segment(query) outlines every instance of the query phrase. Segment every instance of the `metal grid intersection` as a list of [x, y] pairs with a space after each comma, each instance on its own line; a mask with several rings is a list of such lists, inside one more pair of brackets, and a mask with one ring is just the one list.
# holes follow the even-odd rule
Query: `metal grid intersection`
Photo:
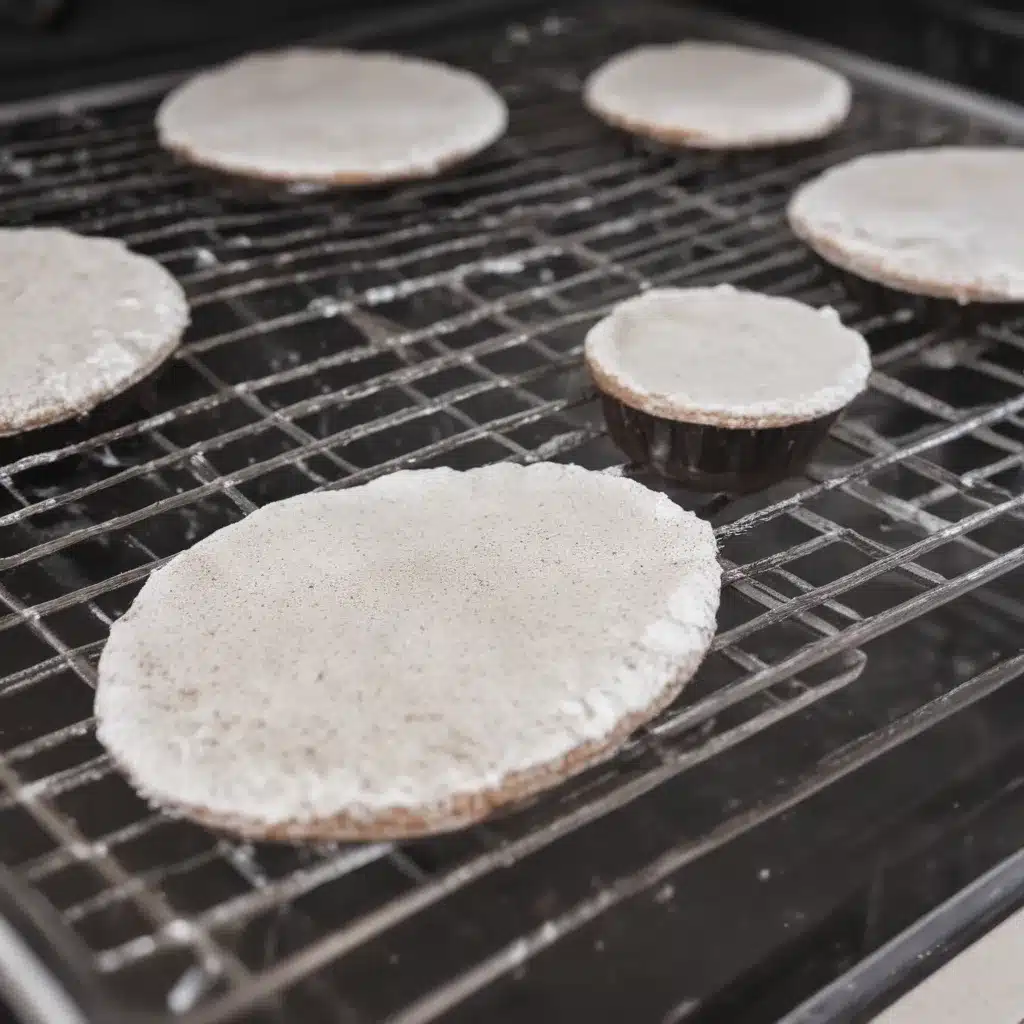
[[[782, 210], [795, 184], [858, 152], [931, 142], [1009, 140], [1006, 132], [861, 81], [850, 125], [820, 152], [752, 154], [732, 162], [627, 143], [587, 118], [576, 96], [583, 73], [620, 47], [687, 29], [681, 13], [639, 4], [625, 12], [554, 16], [449, 46], [438, 54], [477, 67], [503, 90], [513, 112], [511, 135], [461, 173], [391, 192], [250, 194], [177, 165], [157, 149], [150, 127], [156, 96], [105, 106], [65, 104], [56, 114], [11, 122], [0, 149], [0, 216], [5, 224], [58, 224], [116, 236], [163, 261], [188, 289], [194, 321], [182, 351], [130, 413], [104, 428], [93, 423], [43, 451], [0, 459], [0, 860], [53, 907], [80, 942], [82, 963], [116, 999], [197, 1022], [213, 1022], [277, 996], [312, 1019], [432, 1020], [735, 832], [727, 819], [706, 843], [668, 849], [609, 884], [386, 1003], [337, 982], [328, 968], [370, 948], [388, 965], [388, 939], [435, 907], [460, 918], [458, 898], [498, 869], [510, 871], [748, 737], [842, 689], [864, 671], [869, 642], [971, 592], [993, 618], [1020, 626], [1024, 608], [997, 579], [1024, 563], [1021, 508], [1024, 503], [1024, 325], [996, 317], [981, 330], [942, 341], [911, 307], [879, 312], [850, 297], [786, 230]], [[95, 741], [90, 707], [96, 660], [108, 629], [155, 567], [204, 536], [267, 502], [317, 487], [350, 486], [406, 466], [562, 459], [620, 472], [579, 366], [584, 331], [617, 301], [646, 285], [723, 281], [834, 305], [873, 342], [873, 384], [835, 431], [810, 476], [719, 512], [726, 585], [715, 648], [689, 692], [610, 764], [588, 773], [515, 816], [436, 843], [288, 849], [235, 842], [152, 810], [135, 797]], [[1008, 679], [1023, 666], [1010, 655], [970, 677], [981, 686]]]

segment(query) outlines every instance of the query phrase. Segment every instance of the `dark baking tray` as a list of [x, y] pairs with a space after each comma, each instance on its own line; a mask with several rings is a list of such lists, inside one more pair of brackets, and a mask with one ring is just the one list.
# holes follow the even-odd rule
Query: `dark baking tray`
[[[874, 308], [814, 260], [786, 229], [782, 211], [793, 188], [833, 162], [870, 150], [940, 142], [1017, 142], [1024, 128], [1021, 111], [848, 56], [668, 4], [570, 6], [467, 30], [451, 25], [380, 39], [474, 67], [501, 87], [513, 111], [510, 135], [477, 161], [435, 182], [354, 194], [258, 192], [196, 174], [157, 150], [150, 118], [169, 77], [0, 108], [0, 216], [6, 224], [54, 224], [118, 235], [165, 262], [187, 285], [195, 316], [182, 354], [114, 421], [82, 423], [62, 439], [0, 456], [0, 777], [0, 980], [21, 1008], [43, 1020], [330, 1021], [526, 1020], [765, 1021], [781, 1016], [1018, 846], [1021, 646], [1023, 325], [1000, 312], [951, 336], [911, 304]], [[720, 280], [833, 305], [868, 336], [876, 361], [871, 388], [834, 429], [807, 475], [733, 502], [667, 490], [716, 522], [727, 579], [716, 649], [682, 698], [613, 760], [508, 816], [448, 837], [398, 845], [289, 847], [236, 842], [147, 808], [113, 769], [92, 734], [91, 689], [104, 636], [155, 565], [263, 503], [317, 487], [349, 486], [399, 467], [551, 458], [623, 473], [579, 364], [583, 333], [610, 305], [648, 283], [712, 283]], [[818, 152], [775, 151], [727, 161], [632, 142], [594, 122], [577, 101], [582, 76], [622, 46], [693, 33], [800, 48], [847, 70], [858, 94], [851, 122]], [[965, 833], [974, 843], [960, 875], [933, 879], [913, 900], [910, 879]], [[848, 943], [840, 909], [881, 878], [888, 893]], [[831, 1016], [843, 1020], [864, 1007], [848, 1000]]]

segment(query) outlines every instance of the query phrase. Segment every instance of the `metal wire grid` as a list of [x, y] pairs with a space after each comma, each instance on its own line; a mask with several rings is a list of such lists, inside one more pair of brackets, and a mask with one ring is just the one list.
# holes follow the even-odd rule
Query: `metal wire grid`
[[[183, 350], [137, 407], [106, 429], [88, 425], [56, 447], [10, 459], [0, 470], [0, 723], [0, 860], [55, 908], [79, 942], [82, 962], [112, 996], [155, 1012], [211, 1023], [279, 994], [289, 1004], [300, 981], [307, 1019], [381, 1019], [350, 983], [343, 994], [322, 969], [369, 947], [386, 950], [389, 936], [498, 869], [521, 871], [531, 856], [859, 677], [866, 643], [1022, 565], [1024, 339], [1018, 323], [995, 321], [971, 335], [939, 340], [911, 307], [880, 313], [852, 300], [786, 231], [781, 211], [795, 184], [861, 151], [932, 142], [1008, 139], [1003, 132], [862, 82], [851, 123], [825, 151], [728, 161], [631, 145], [592, 122], [577, 106], [580, 76], [619, 47], [687, 28], [680, 12], [645, 5], [583, 16], [555, 15], [449, 47], [442, 56], [476, 63], [503, 91], [513, 111], [512, 134], [463, 173], [396, 191], [355, 195], [246, 193], [175, 164], [157, 149], [150, 127], [155, 96], [105, 107], [67, 106], [56, 114], [10, 124], [0, 156], [0, 215], [6, 223], [56, 223], [120, 237], [168, 265], [188, 289], [195, 319]], [[874, 342], [873, 387], [837, 428], [810, 477], [724, 510], [718, 531], [727, 570], [719, 637], [691, 691], [610, 765], [592, 771], [512, 818], [430, 845], [285, 848], [233, 842], [144, 806], [115, 771], [94, 738], [90, 693], [105, 633], [154, 568], [197, 540], [268, 501], [317, 487], [354, 485], [401, 467], [563, 459], [619, 471], [578, 363], [584, 331], [616, 301], [649, 284], [726, 281], [835, 306]], [[669, 849], [658, 859], [404, 996], [387, 1010], [406, 1022], [431, 1020], [641, 889], [657, 885], [689, 853]], [[979, 591], [993, 618], [1019, 625], [1024, 613], [1010, 586]], [[1008, 679], [1024, 666], [1012, 656], [976, 676], [979, 686]]]

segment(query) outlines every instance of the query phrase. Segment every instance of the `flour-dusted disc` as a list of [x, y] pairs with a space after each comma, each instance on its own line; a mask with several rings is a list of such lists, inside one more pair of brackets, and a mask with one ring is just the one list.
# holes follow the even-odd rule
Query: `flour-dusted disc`
[[251, 54], [193, 77], [166, 97], [157, 114], [156, 125], [161, 144], [194, 163], [230, 173], [267, 180], [357, 185], [431, 176], [487, 147], [505, 132], [508, 108], [495, 90], [475, 74], [429, 60], [392, 54], [330, 49], [296, 48]]
[[588, 333], [585, 348], [586, 363], [601, 391], [634, 408], [668, 420], [732, 428], [775, 428], [816, 419], [841, 409], [864, 389], [871, 367], [869, 347], [860, 334], [844, 326], [833, 309], [817, 309], [788, 298], [765, 295], [722, 285], [711, 287], [654, 289], [621, 303]]
[[801, 476], [841, 410], [865, 388], [871, 366], [869, 346], [858, 333], [844, 326], [832, 309], [818, 310], [788, 298], [763, 295], [724, 286], [653, 289], [620, 304], [587, 333], [585, 362], [597, 387], [610, 436], [632, 462], [645, 465], [696, 490], [733, 494], [762, 490], [790, 476]]
[[846, 119], [852, 101], [849, 83], [840, 73], [795, 55], [713, 42], [691, 41], [672, 44], [641, 46], [618, 55], [596, 70], [586, 83], [584, 97], [588, 109], [618, 128], [673, 144], [710, 150], [753, 149], [816, 139], [828, 135]]
[[401, 472], [352, 490], [303, 496], [273, 504], [208, 538], [155, 573], [113, 630], [101, 658], [96, 706], [100, 738], [144, 795], [207, 823], [266, 838], [378, 838], [453, 829], [552, 784], [611, 754], [630, 732], [669, 703], [696, 669], [713, 635], [721, 581], [712, 530], [705, 522], [635, 482], [566, 465], [499, 465], [461, 473], [444, 469]]
[[961, 302], [1023, 302], [1024, 292], [1024, 148], [938, 147], [874, 154], [858, 158], [829, 170], [796, 193], [789, 206], [788, 217], [794, 232], [825, 259], [859, 277], [906, 292]]
[[80, 416], [149, 375], [175, 349], [188, 322], [188, 305], [182, 288], [158, 262], [132, 252], [118, 240], [80, 236], [62, 229], [0, 229], [0, 436], [8, 436]]

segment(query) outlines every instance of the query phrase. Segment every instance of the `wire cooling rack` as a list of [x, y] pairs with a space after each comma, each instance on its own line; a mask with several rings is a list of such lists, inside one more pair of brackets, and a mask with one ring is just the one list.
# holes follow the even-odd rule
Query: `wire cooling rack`
[[[880, 686], [898, 668], [870, 646], [888, 633], [911, 645], [934, 642], [916, 628], [949, 603], [985, 638], [987, 655], [961, 665], [953, 684], [905, 708], [906, 734], [1021, 673], [1019, 568], [1024, 562], [1024, 325], [997, 313], [977, 329], [941, 331], [910, 306], [880, 310], [850, 296], [786, 229], [783, 208], [794, 187], [836, 162], [870, 150], [943, 142], [1005, 142], [1020, 138], [1021, 116], [921, 86], [883, 69], [855, 66], [856, 102], [849, 124], [825, 146], [725, 160], [630, 142], [593, 121], [578, 103], [582, 76], [624, 45], [691, 34], [763, 35], [649, 3], [561, 13], [449, 40], [429, 52], [474, 67], [500, 87], [512, 110], [511, 133], [487, 154], [443, 179], [393, 190], [346, 193], [247, 190], [180, 165], [159, 150], [150, 124], [161, 88], [151, 83], [4, 112], [0, 140], [0, 217], [5, 225], [52, 224], [118, 237], [162, 261], [188, 289], [194, 319], [181, 354], [125, 408], [0, 455], [0, 860], [9, 873], [11, 926], [0, 929], [0, 975], [37, 1016], [107, 1020], [131, 1007], [142, 1019], [424, 1022], [459, 1013], [490, 987], [662, 883], [673, 871], [850, 769], [866, 745], [876, 752], [899, 738], [879, 731], [851, 751], [823, 750], [754, 814], [724, 802], [694, 836], [635, 842], [633, 861], [589, 874], [582, 836], [624, 824], [641, 801], [839, 691]], [[715, 510], [726, 578], [718, 638], [696, 682], [618, 757], [509, 816], [449, 837], [408, 844], [286, 847], [237, 842], [151, 809], [136, 797], [95, 740], [91, 708], [96, 662], [107, 632], [156, 565], [265, 503], [319, 487], [348, 487], [403, 467], [555, 459], [622, 472], [579, 364], [584, 332], [617, 301], [651, 284], [726, 282], [834, 306], [872, 342], [872, 386], [837, 427], [807, 476]], [[27, 948], [41, 971], [21, 971]]]

